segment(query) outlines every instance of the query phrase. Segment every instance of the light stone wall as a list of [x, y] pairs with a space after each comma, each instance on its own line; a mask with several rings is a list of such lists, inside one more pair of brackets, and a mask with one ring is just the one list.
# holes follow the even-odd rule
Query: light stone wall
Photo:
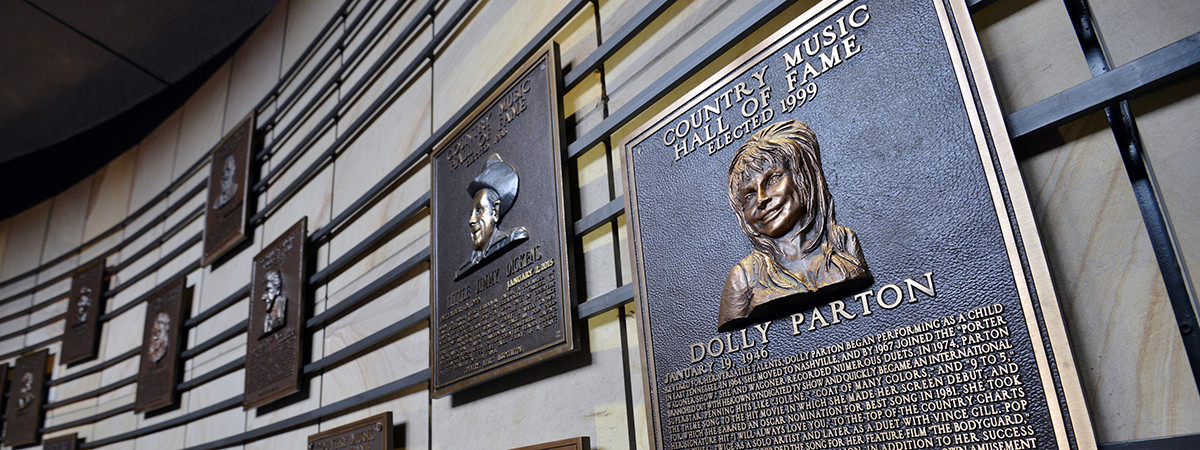
[[[400, 0], [352, 0], [345, 18], [335, 21], [331, 38], [318, 41], [311, 57], [304, 52], [343, 5], [340, 1], [282, 0], [233, 55], [176, 111], [127, 152], [67, 190], [0, 223], [0, 281], [36, 269], [36, 274], [0, 288], [0, 298], [11, 297], [121, 246], [106, 258], [108, 266], [125, 265], [108, 282], [112, 288], [147, 273], [107, 302], [108, 312], [134, 301], [179, 272], [194, 290], [191, 315], [201, 314], [248, 283], [252, 256], [303, 216], [311, 233], [329, 223], [443, 126], [570, 1], [480, 1], [427, 60], [421, 52], [465, 0], [438, 2], [433, 20], [421, 18], [416, 32], [393, 53], [386, 52], [417, 14], [421, 1], [402, 6], [396, 18], [383, 17]], [[1021, 169], [1052, 270], [1099, 443], [1200, 432], [1200, 400], [1138, 207], [1105, 117], [1097, 112], [1029, 142], [1016, 142]], [[235, 448], [299, 448], [307, 435], [391, 410], [402, 448], [507, 448], [586, 434], [597, 449], [648, 448], [644, 379], [633, 305], [625, 305], [582, 321], [585, 350], [441, 399], [431, 399], [424, 385], [338, 415]], [[1004, 0], [973, 16], [1004, 111], [1010, 113], [1091, 78], [1062, 3], [1055, 0]], [[594, 72], [562, 96], [569, 140], [595, 128], [610, 112], [619, 110], [656, 80], [755, 5], [752, 1], [680, 1], [602, 64], [603, 75]], [[245, 248], [213, 266], [198, 268], [201, 243], [186, 244], [203, 228], [203, 218], [189, 215], [204, 204], [205, 190], [187, 200], [182, 195], [208, 177], [208, 151], [279, 85], [281, 94], [262, 103], [257, 124], [268, 129], [263, 142], [273, 150], [260, 172], [274, 176], [257, 206], [272, 204], [335, 144], [332, 158], [253, 230]], [[243, 411], [240, 406], [107, 447], [126, 449], [183, 448], [270, 425], [351, 397], [429, 367], [429, 329], [423, 325], [354, 356], [352, 360], [306, 378], [303, 394], [274, 406]], [[1197, 146], [1200, 84], [1194, 76], [1135, 99], [1132, 104], [1183, 262], [1200, 265]], [[580, 218], [621, 196], [621, 159], [614, 145], [642, 122], [816, 2], [802, 0], [663, 97], [646, 113], [563, 167], [576, 172]], [[1152, 7], [1115, 0], [1091, 0], [1115, 65], [1124, 64], [1200, 29], [1200, 5], [1184, 0], [1156, 2]], [[310, 361], [334, 353], [429, 305], [429, 267], [420, 267], [350, 313], [311, 333]], [[428, 211], [312, 293], [314, 314], [336, 304], [431, 245]], [[312, 250], [319, 271], [429, 191], [429, 163], [421, 161], [375, 202]], [[588, 1], [554, 35], [566, 74], [649, 3], [642, 0]], [[150, 416], [129, 412], [47, 434], [78, 433], [89, 443], [200, 411], [241, 394], [245, 373], [240, 369], [184, 392], [178, 409]], [[631, 281], [624, 216], [575, 240], [581, 250], [580, 303]], [[0, 322], [0, 334], [27, 331], [0, 342], [0, 353], [12, 352], [58, 335], [63, 321], [27, 328], [65, 312], [68, 278], [0, 305], [2, 317], [42, 304], [41, 308]], [[54, 365], [53, 379], [89, 370], [141, 345], [145, 305], [138, 305], [103, 323], [99, 359], [72, 366]], [[57, 426], [132, 404], [136, 386], [132, 384], [47, 412], [45, 426]], [[81, 395], [137, 374], [136, 355], [93, 374], [51, 387], [50, 401]], [[184, 380], [192, 380], [245, 355], [243, 333], [185, 361]], [[243, 299], [187, 331], [189, 348], [220, 334], [246, 318], [250, 299]], [[146, 205], [148, 209], [111, 236], [76, 250]], [[384, 99], [385, 91], [413, 61], [423, 61], [397, 92]], [[318, 61], [342, 33], [355, 33], [328, 64]], [[385, 28], [374, 41], [364, 36], [379, 23]], [[335, 76], [341, 81], [329, 92], [318, 89]], [[348, 28], [359, 14], [368, 14], [359, 28]], [[307, 88], [299, 82], [312, 73], [317, 81]], [[41, 266], [70, 253], [63, 263]], [[160, 218], [178, 200], [183, 206]], [[364, 117], [377, 100], [384, 106]], [[60, 343], [47, 345], [57, 355]]]

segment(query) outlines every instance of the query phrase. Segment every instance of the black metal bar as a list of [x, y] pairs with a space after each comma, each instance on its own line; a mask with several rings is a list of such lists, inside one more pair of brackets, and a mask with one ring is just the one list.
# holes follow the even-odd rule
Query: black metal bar
[[593, 212], [588, 214], [574, 223], [574, 232], [575, 236], [582, 236], [617, 218], [624, 213], [624, 200], [623, 196], [619, 196], [599, 208]]
[[301, 55], [278, 80], [275, 85], [268, 93], [252, 110], [260, 113], [270, 102], [281, 94], [283, 89], [312, 56], [324, 41], [329, 38], [332, 29], [335, 24], [342, 20], [349, 7], [355, 0], [344, 0], [337, 14], [330, 18], [318, 33], [316, 38], [302, 51]]
[[181, 352], [181, 358], [185, 359], [189, 359], [233, 338], [237, 336], [245, 333], [248, 327], [248, 319], [244, 319], [209, 339]]
[[429, 205], [430, 195], [428, 190], [407, 207], [370, 235], [361, 241], [326, 267], [311, 276], [308, 281], [310, 286], [322, 285], [376, 248], [396, 233], [405, 224], [416, 217], [418, 213], [422, 211]]
[[[121, 262], [111, 268], [104, 269], [109, 273], [114, 274], [119, 272], [150, 252], [166, 242], [184, 228], [191, 224], [192, 221], [203, 216], [206, 205], [200, 205], [191, 212], [170, 229], [163, 233], [163, 235], [147, 244], [147, 245], [136, 253], [126, 258]], [[196, 236], [202, 236], [202, 232], [196, 234]]]
[[596, 127], [577, 139], [568, 146], [568, 156], [573, 159], [604, 140], [615, 130], [631, 121], [651, 106], [657, 100], [727, 51], [784, 9], [789, 3], [783, 0], [764, 0], [708, 41], [700, 46], [705, 51], [693, 53], [630, 100], [628, 104], [604, 119]]
[[64, 406], [95, 397], [134, 383], [137, 381], [138, 375], [134, 375], [124, 378], [113, 383], [66, 399], [50, 402], [43, 405], [43, 410], [49, 410]]
[[615, 33], [575, 67], [564, 75], [564, 92], [569, 91], [588, 75], [600, 68], [604, 62], [650, 24], [673, 4], [676, 0], [655, 0], [644, 6]]
[[[1200, 33], [1194, 34], [1110, 72], [1108, 55], [1087, 0], [1065, 0], [1067, 12], [1071, 18], [1080, 44], [1095, 81], [1132, 66], [1135, 73], [1126, 77], [1148, 82], [1126, 87], [1130, 91], [1119, 97], [1123, 100], [1105, 105], [1106, 115], [1134, 193], [1165, 287], [1165, 291], [1172, 307], [1190, 365], [1195, 384], [1200, 388], [1200, 330], [1193, 304], [1193, 295], [1187, 285], [1184, 263], [1176, 253], [1175, 237], [1162, 205], [1157, 180], [1154, 176], [1134, 118], [1126, 98], [1150, 85], [1163, 82], [1167, 72], [1176, 73], [1191, 68], [1200, 67]], [[1153, 63], [1133, 65], [1154, 55]], [[1151, 75], [1141, 79], [1139, 69]], [[1160, 65], [1168, 69], [1158, 72]]]
[[[156, 289], [149, 289], [149, 290], [123, 305], [105, 314], [102, 314], [99, 318], [100, 322], [105, 322], [135, 307], [148, 299], [155, 293]], [[180, 278], [186, 277], [188, 273], [199, 268], [201, 263], [200, 257], [195, 262], [184, 267], [161, 283], [157, 286], [162, 286], [170, 283]], [[165, 259], [165, 261], [170, 261], [170, 259]]]
[[40, 342], [24, 347], [24, 348], [0, 355], [0, 360], [9, 358], [19, 356], [25, 353], [33, 351], [45, 346], [61, 340], [63, 335], [61, 334], [46, 339]]
[[[302, 413], [284, 420], [231, 436], [188, 448], [190, 450], [216, 449], [243, 444], [298, 428], [379, 402], [413, 387], [429, 381], [429, 369], [423, 369], [417, 372], [367, 391], [310, 411]], [[103, 445], [114, 442], [110, 438], [97, 441], [93, 445]], [[138, 436], [160, 430], [158, 429], [138, 434]], [[90, 448], [89, 443], [85, 443], [81, 448]], [[120, 440], [130, 439], [137, 436], [130, 436]]]
[[185, 327], [191, 328], [230, 307], [249, 295], [251, 285], [247, 284], [204, 311], [185, 321]]
[[198, 233], [177, 247], [168, 254], [159, 258], [159, 259], [138, 273], [117, 286], [107, 291], [102, 294], [104, 298], [111, 298], [147, 276], [153, 273], [196, 244], [202, 241], [202, 234]]
[[428, 262], [430, 257], [430, 248], [425, 248], [394, 268], [388, 271], [367, 285], [318, 314], [308, 320], [305, 325], [310, 329], [322, 327], [352, 311], [365, 302], [376, 297], [395, 282], [397, 278], [415, 270], [422, 265]]
[[245, 357], [241, 356], [208, 372], [181, 383], [177, 384], [177, 390], [181, 392], [190, 390], [190, 389], [234, 372], [244, 367], [245, 361]]
[[[128, 432], [102, 439], [82, 443], [78, 448], [94, 448], [143, 436], [201, 419], [240, 406], [243, 398], [241, 394], [231, 398], [202, 409]], [[47, 428], [42, 433], [54, 431]], [[129, 410], [132, 410], [133, 405], [129, 405]], [[64, 428], [52, 427], [58, 429]]]
[[135, 406], [131, 403], [126, 405], [102, 412], [76, 420], [42, 428], [40, 433], [45, 434], [93, 423], [127, 412], [132, 412]]
[[46, 385], [54, 386], [68, 382], [90, 375], [97, 373], [113, 366], [141, 353], [141, 348], [139, 347], [120, 354], [114, 357], [96, 365], [72, 374], [55, 379], [48, 380]]
[[342, 364], [363, 352], [407, 332], [418, 325], [428, 321], [430, 314], [429, 306], [425, 306], [412, 314], [382, 329], [320, 359], [304, 366], [303, 371], [304, 375], [311, 375]]
[[16, 336], [24, 334], [33, 329], [37, 329], [56, 321], [64, 319], [67, 314], [63, 313], [48, 318], [40, 322], [26, 326], [21, 329], [8, 333], [0, 337], [0, 342]]
[[1103, 443], [1098, 446], [1102, 450], [1164, 450], [1193, 449], [1200, 448], [1200, 434], [1191, 434], [1189, 435], [1183, 435], [1122, 442], [1108, 443]]
[[972, 13], [976, 13], [990, 5], [996, 2], [998, 0], [967, 0], [968, 9]]
[[1182, 39], [1110, 71], [1104, 72], [1088, 80], [1010, 114], [1006, 120], [1010, 134], [1014, 140], [1045, 130], [1057, 127], [1104, 108], [1113, 102], [1133, 98], [1165, 83], [1179, 79], [1200, 69], [1200, 32]]
[[609, 310], [620, 306], [633, 300], [633, 292], [631, 284], [626, 284], [578, 305], [578, 313], [581, 318], [591, 318]]
[[[4, 323], [22, 316], [33, 313], [40, 310], [53, 305], [62, 300], [69, 298], [69, 292], [67, 292], [38, 303], [29, 306], [21, 310], [16, 311], [0, 318], [0, 323]], [[12, 336], [5, 335], [7, 336], [0, 337], [0, 342]]]

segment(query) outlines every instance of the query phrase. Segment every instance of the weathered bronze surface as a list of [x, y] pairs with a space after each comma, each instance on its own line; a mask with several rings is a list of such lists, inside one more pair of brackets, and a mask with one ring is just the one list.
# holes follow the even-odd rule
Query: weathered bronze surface
[[12, 371], [12, 379], [9, 386], [9, 398], [5, 418], [6, 427], [3, 441], [5, 445], [14, 447], [35, 444], [39, 442], [41, 436], [39, 430], [43, 416], [42, 407], [46, 391], [45, 382], [48, 370], [49, 351], [45, 349], [18, 358]]
[[587, 450], [591, 449], [589, 437], [578, 437], [540, 444], [516, 448], [512, 450]]
[[98, 317], [102, 311], [101, 296], [104, 284], [104, 260], [101, 258], [78, 270], [73, 276], [67, 311], [64, 322], [64, 329], [61, 358], [63, 364], [70, 364], [87, 360], [97, 356], [100, 327]]
[[46, 439], [43, 443], [42, 450], [76, 450], [78, 447], [78, 443], [79, 439], [77, 433], [70, 433], [72, 434]]
[[255, 146], [254, 125], [256, 121], [252, 112], [226, 136], [213, 151], [208, 186], [208, 200], [206, 209], [203, 251], [203, 264], [208, 265], [245, 239], [247, 231], [246, 226], [250, 201], [251, 164]]
[[185, 288], [185, 279], [182, 278], [157, 290], [147, 304], [135, 404], [135, 412], [146, 412], [173, 406], [179, 400], [175, 385], [182, 380], [181, 362], [179, 355], [183, 347], [183, 325], [185, 312], [190, 310], [190, 299]]
[[308, 450], [390, 450], [394, 448], [393, 436], [392, 413], [387, 412], [338, 427], [333, 429], [308, 436]]
[[304, 284], [306, 280], [306, 259], [307, 219], [306, 216], [254, 257], [247, 343], [244, 408], [249, 409], [299, 391], [302, 365], [303, 334]]
[[958, 0], [827, 0], [768, 36], [755, 36], [757, 45], [632, 133], [622, 145], [630, 243], [652, 439], [656, 448], [1085, 448], [1096, 446], [1072, 357], [1028, 203], [967, 8]]
[[549, 45], [521, 67], [469, 115], [433, 153], [432, 210], [433, 232], [432, 273], [432, 381], [435, 398], [479, 382], [577, 349], [565, 217], [567, 206], [562, 175], [561, 100], [558, 94], [561, 85], [556, 46]]
[[753, 250], [730, 270], [722, 292], [718, 323], [719, 332], [735, 328], [752, 318], [757, 307], [788, 296], [819, 294], [849, 282], [870, 278], [857, 236], [851, 229], [838, 225], [834, 218], [833, 200], [820, 165], [819, 145], [814, 132], [803, 121], [787, 120], [775, 123], [757, 132], [738, 149], [730, 163], [728, 174], [728, 199], [741, 230], [752, 244]]

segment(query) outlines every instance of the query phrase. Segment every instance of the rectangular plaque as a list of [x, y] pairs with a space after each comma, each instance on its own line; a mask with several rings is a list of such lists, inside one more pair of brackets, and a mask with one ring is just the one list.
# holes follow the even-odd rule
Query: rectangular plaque
[[76, 450], [78, 447], [78, 437], [77, 433], [70, 433], [72, 434], [46, 439], [43, 443], [42, 450]]
[[189, 305], [190, 298], [185, 290], [186, 279], [181, 278], [176, 281], [159, 289], [155, 292], [147, 303], [135, 404], [135, 412], [145, 412], [173, 406], [179, 401], [176, 386], [182, 379], [181, 362], [179, 356], [182, 349], [184, 336], [183, 327], [185, 312], [190, 310]]
[[299, 391], [302, 366], [304, 299], [306, 276], [306, 260], [307, 216], [299, 221], [263, 250], [254, 258], [251, 282], [250, 311], [247, 342], [244, 408], [248, 409], [262, 405]]
[[393, 440], [392, 415], [390, 411], [326, 431], [308, 436], [308, 450], [392, 450], [394, 446]]
[[40, 439], [39, 429], [42, 421], [42, 407], [46, 393], [45, 382], [48, 370], [49, 351], [45, 349], [18, 358], [12, 371], [12, 377], [9, 387], [9, 396], [5, 419], [6, 425], [3, 440], [4, 445], [13, 447], [36, 444]]
[[254, 132], [255, 121], [253, 111], [223, 139], [212, 152], [208, 185], [208, 200], [206, 204], [205, 224], [203, 244], [203, 264], [208, 265], [245, 239], [247, 231], [246, 227], [251, 195], [251, 169], [255, 145]]
[[75, 272], [72, 280], [68, 306], [64, 321], [64, 330], [61, 359], [63, 364], [70, 364], [87, 360], [96, 357], [98, 350], [100, 326], [97, 319], [102, 311], [101, 305], [105, 265], [102, 257]]
[[523, 447], [515, 448], [512, 450], [588, 450], [591, 448], [588, 437], [577, 437], [568, 439]]
[[647, 379], [648, 410], [656, 448], [1095, 448], [1095, 442], [1060, 313], [1026, 195], [968, 10], [961, 0], [827, 0], [786, 25], [652, 119], [623, 143], [635, 294]]
[[550, 44], [524, 64], [463, 121], [432, 154], [432, 323], [433, 342], [432, 381], [435, 398], [477, 383], [577, 349], [565, 222], [566, 201], [563, 193], [560, 97], [561, 78], [556, 47]]

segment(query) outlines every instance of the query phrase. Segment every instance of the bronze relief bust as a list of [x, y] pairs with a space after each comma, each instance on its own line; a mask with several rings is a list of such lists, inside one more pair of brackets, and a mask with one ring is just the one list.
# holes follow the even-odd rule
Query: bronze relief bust
[[826, 184], [819, 157], [819, 146], [814, 132], [802, 121], [788, 120], [772, 124], [756, 133], [739, 147], [728, 168], [728, 199], [740, 227], [752, 244], [753, 250], [730, 270], [723, 288], [719, 312], [718, 331], [724, 331], [742, 326], [757, 308], [789, 296], [826, 290], [854, 280], [864, 280], [870, 277], [855, 231], [836, 224], [832, 196]]

